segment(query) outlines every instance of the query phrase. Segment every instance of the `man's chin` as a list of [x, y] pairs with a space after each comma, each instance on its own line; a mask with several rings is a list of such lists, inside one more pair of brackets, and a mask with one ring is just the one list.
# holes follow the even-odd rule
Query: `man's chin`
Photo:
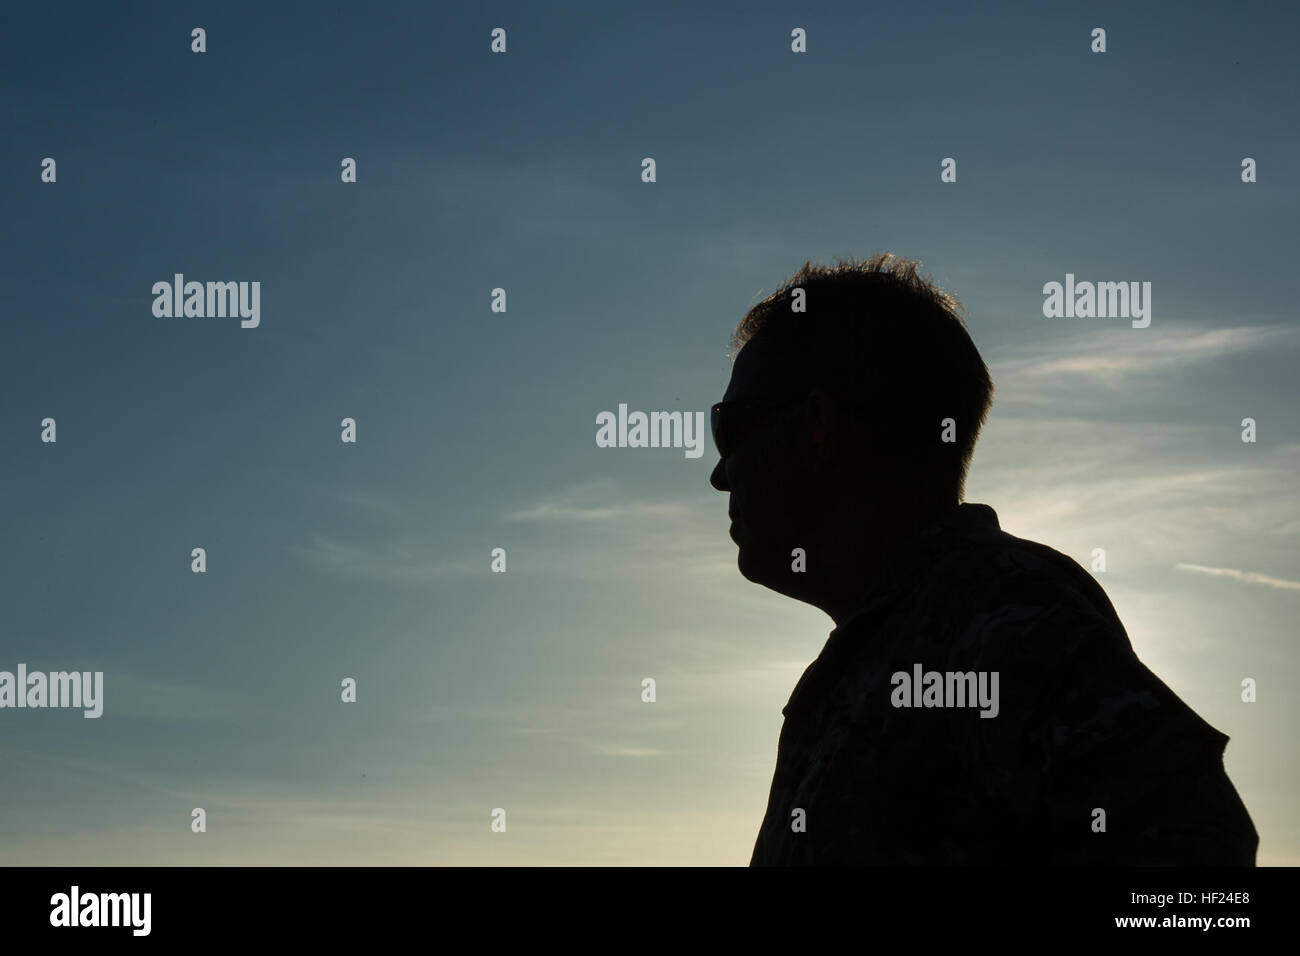
[[762, 585], [778, 591], [784, 593], [781, 588], [775, 586], [773, 582], [779, 580], [778, 566], [774, 565], [771, 555], [756, 555], [754, 549], [741, 543], [739, 547], [737, 562], [740, 573], [750, 582]]
[[737, 541], [738, 548], [737, 559], [737, 565], [742, 576], [751, 581], [758, 583], [754, 576], [756, 570], [755, 563], [752, 556], [752, 550], [738, 540], [733, 529], [732, 539]]

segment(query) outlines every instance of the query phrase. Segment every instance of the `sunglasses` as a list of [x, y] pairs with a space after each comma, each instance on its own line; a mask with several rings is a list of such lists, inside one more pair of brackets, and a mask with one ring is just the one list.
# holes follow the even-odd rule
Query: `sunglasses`
[[803, 402], [806, 396], [800, 395], [799, 397], [779, 400], [761, 401], [734, 400], [717, 403], [711, 407], [711, 429], [714, 442], [720, 456], [724, 458], [730, 453], [747, 425], [772, 411]]

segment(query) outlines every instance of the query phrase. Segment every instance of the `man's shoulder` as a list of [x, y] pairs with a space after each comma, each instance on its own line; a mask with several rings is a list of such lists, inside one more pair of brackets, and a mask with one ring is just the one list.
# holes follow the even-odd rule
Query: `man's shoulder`
[[981, 625], [1007, 624], [1012, 627], [1046, 615], [1069, 617], [1122, 632], [1122, 626], [1110, 601], [1093, 576], [1071, 557], [1044, 544], [1015, 536], [995, 527], [968, 530], [935, 549], [934, 558], [919, 581], [916, 604], [935, 612], [959, 615]]
[[1049, 546], [995, 529], [965, 536], [958, 546], [945, 550], [931, 568], [914, 603], [939, 642], [945, 646], [955, 667], [1000, 672], [1010, 718], [1018, 706], [1051, 711], [1055, 722], [1050, 729], [1053, 744], [1073, 744], [1080, 754], [1098, 746], [1114, 759], [1114, 746], [1121, 742], [1153, 767], [1190, 760], [1194, 751], [1221, 755], [1227, 738], [1202, 720], [1138, 659], [1123, 624], [1098, 581], [1075, 560]]

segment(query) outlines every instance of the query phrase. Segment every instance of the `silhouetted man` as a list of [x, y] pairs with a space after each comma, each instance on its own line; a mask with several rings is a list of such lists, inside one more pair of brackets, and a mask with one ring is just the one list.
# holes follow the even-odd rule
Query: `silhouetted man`
[[710, 482], [727, 493], [740, 572], [749, 580], [825, 610], [837, 625], [788, 701], [766, 813], [751, 864], [1100, 864], [1253, 865], [1259, 838], [1222, 765], [1226, 737], [1203, 721], [1137, 659], [1113, 607], [1092, 576], [1064, 554], [1001, 531], [995, 512], [983, 504], [960, 504], [974, 445], [991, 403], [992, 382], [952, 299], [917, 274], [916, 263], [887, 255], [825, 268], [808, 263], [774, 294], [748, 312], [732, 340], [739, 352], [723, 402], [713, 408], [714, 438], [721, 457]]

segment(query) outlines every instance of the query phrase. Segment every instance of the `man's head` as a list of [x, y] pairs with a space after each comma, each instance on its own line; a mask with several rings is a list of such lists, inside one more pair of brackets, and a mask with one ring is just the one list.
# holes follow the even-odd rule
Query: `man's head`
[[[960, 317], [961, 304], [917, 274], [917, 262], [883, 254], [865, 261], [839, 260], [833, 268], [807, 263], [776, 292], [749, 310], [731, 338], [737, 353], [730, 383], [713, 416], [721, 458], [710, 479], [715, 488], [731, 493], [732, 536], [740, 547], [739, 569], [749, 579], [828, 610], [862, 582], [856, 579], [871, 549], [886, 548], [960, 502], [975, 443], [991, 402], [993, 382]], [[792, 573], [794, 548], [805, 549], [808, 570]]]

